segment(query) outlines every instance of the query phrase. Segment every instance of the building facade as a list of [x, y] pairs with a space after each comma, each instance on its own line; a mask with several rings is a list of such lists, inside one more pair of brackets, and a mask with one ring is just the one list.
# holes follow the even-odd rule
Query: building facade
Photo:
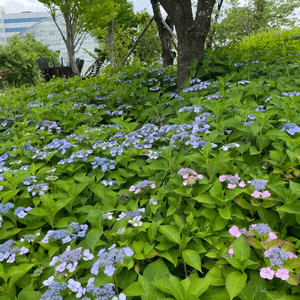
[[1, 7], [0, 8], [0, 40], [1, 44], [5, 44], [6, 42], [11, 36], [24, 30], [38, 22], [47, 18], [52, 16], [47, 12], [35, 12], [25, 11], [20, 13], [16, 13], [6, 14], [5, 12], [5, 8]]
[[[3, 13], [0, 12], [0, 43], [5, 44], [10, 37], [15, 34], [19, 34], [20, 38], [24, 38], [29, 32], [34, 36], [36, 40], [48, 46], [50, 49], [59, 53], [59, 60], [62, 61], [65, 66], [69, 65], [67, 49], [62, 37], [51, 16], [48, 12], [26, 12], [10, 14], [5, 14], [5, 8]], [[89, 35], [88, 35], [75, 55], [76, 58], [84, 59], [84, 65], [82, 71], [83, 74], [95, 60], [89, 53], [95, 54], [94, 50], [98, 45], [96, 39]], [[63, 34], [66, 36], [66, 28], [64, 24], [64, 19], [62, 14], [57, 15], [57, 22]]]

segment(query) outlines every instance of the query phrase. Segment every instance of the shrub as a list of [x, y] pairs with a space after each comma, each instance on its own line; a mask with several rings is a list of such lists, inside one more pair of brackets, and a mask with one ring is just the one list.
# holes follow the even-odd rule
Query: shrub
[[[66, 82], [60, 78], [30, 89], [21, 88], [13, 94], [0, 98], [1, 115], [0, 192], [1, 229], [0, 234], [0, 296], [4, 299], [98, 299], [102, 297], [109, 300], [182, 299], [194, 300], [201, 299], [236, 300], [255, 299], [299, 299], [300, 253], [300, 218], [300, 175], [299, 167], [300, 149], [300, 94], [298, 72], [299, 57], [294, 48], [286, 46], [243, 56], [241, 52], [211, 52], [205, 57], [204, 70], [199, 72], [201, 79], [194, 77], [196, 61], [190, 66], [191, 76], [182, 92], [176, 95], [176, 75], [174, 67], [151, 69], [135, 64], [110, 77], [107, 73], [84, 81], [77, 77]], [[217, 66], [221, 66], [228, 71], [220, 77]]]
[[57, 52], [51, 50], [46, 46], [41, 43], [36, 41], [32, 35], [27, 35], [22, 41], [18, 35], [14, 35], [7, 43], [6, 45], [0, 47], [0, 69], [8, 69], [12, 75], [14, 72], [14, 76], [6, 76], [1, 80], [8, 85], [15, 86], [20, 86], [24, 84], [29, 85], [33, 85], [42, 80], [41, 73], [37, 65], [36, 60], [39, 58], [45, 57], [50, 61], [52, 57], [58, 62], [57, 58], [59, 56]]
[[300, 51], [300, 40], [297, 38], [290, 38], [295, 35], [300, 35], [300, 27], [295, 27], [288, 30], [283, 30], [277, 29], [265, 31], [259, 31], [257, 34], [253, 33], [248, 37], [244, 37], [241, 42], [237, 43], [235, 46], [236, 49], [249, 52], [257, 50], [270, 49], [274, 49], [277, 47], [282, 47], [283, 44], [289, 43], [295, 47], [296, 51]]

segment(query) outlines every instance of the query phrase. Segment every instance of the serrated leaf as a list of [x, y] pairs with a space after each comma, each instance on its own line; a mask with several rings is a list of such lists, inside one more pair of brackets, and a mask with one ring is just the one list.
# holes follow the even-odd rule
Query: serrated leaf
[[205, 278], [198, 278], [194, 280], [193, 280], [190, 285], [187, 292], [187, 297], [191, 296], [189, 295], [194, 295], [194, 296], [198, 297], [204, 293], [208, 288], [210, 284], [209, 285], [209, 281]]
[[186, 263], [194, 268], [199, 271], [202, 272], [201, 265], [201, 260], [200, 256], [197, 251], [188, 249], [182, 251], [182, 257], [183, 259]]
[[250, 246], [245, 240], [243, 236], [240, 237], [234, 241], [233, 247], [234, 257], [240, 260], [241, 262], [245, 260], [248, 260], [250, 256]]
[[226, 279], [226, 288], [230, 296], [230, 298], [231, 300], [241, 292], [244, 288], [246, 284], [247, 279], [247, 275], [245, 273], [241, 273], [236, 271], [229, 274]]
[[133, 283], [129, 285], [126, 289], [122, 291], [125, 295], [129, 297], [134, 296], [140, 296], [144, 294], [143, 288], [142, 287], [140, 283], [141, 282], [133, 282]]
[[165, 278], [168, 278], [169, 270], [168, 268], [161, 258], [157, 260], [147, 265], [147, 266], [144, 271], [143, 276], [151, 282], [157, 281], [157, 280]]
[[179, 244], [181, 243], [180, 238], [179, 230], [177, 226], [167, 225], [163, 225], [159, 227], [159, 232], [165, 236], [166, 237], [173, 242], [177, 244]]
[[185, 300], [185, 291], [180, 281], [177, 277], [171, 275], [169, 278], [170, 286], [172, 290], [172, 293], [177, 300]]

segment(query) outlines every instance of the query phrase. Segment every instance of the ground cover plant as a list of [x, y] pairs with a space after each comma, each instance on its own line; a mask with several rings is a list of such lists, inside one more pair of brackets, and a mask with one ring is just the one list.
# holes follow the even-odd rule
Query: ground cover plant
[[68, 81], [59, 78], [31, 89], [23, 89], [0, 98], [1, 151], [0, 155], [1, 217], [0, 244], [0, 299], [114, 299], [150, 300], [177, 299], [232, 299], [236, 300], [261, 299], [299, 299], [300, 248], [300, 207], [298, 199], [300, 195], [300, 143], [299, 126], [300, 94], [298, 70], [300, 58], [295, 49], [287, 44], [270, 50], [253, 52], [249, 55], [227, 48], [206, 54], [201, 70], [196, 74], [194, 60], [190, 67], [191, 74], [182, 93], [176, 94], [176, 70], [172, 67], [165, 69], [134, 64], [115, 76], [104, 75], [84, 81], [75, 77]]

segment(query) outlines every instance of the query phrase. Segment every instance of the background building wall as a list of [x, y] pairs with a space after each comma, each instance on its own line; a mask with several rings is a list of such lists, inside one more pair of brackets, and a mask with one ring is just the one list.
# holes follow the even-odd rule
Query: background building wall
[[[68, 55], [66, 46], [59, 31], [56, 26], [51, 16], [49, 18], [42, 20], [31, 26], [19, 33], [19, 36], [24, 39], [27, 33], [32, 33], [36, 40], [43, 43], [44, 45], [48, 45], [50, 49], [55, 51], [59, 53], [59, 60], [63, 60], [64, 66], [69, 65]], [[94, 50], [97, 46], [97, 42], [96, 39], [89, 35], [84, 41], [79, 51], [76, 52], [75, 57], [76, 58], [84, 59], [84, 64], [82, 74], [86, 71], [91, 64], [96, 60], [88, 54], [84, 49], [93, 54], [95, 54]], [[66, 28], [64, 24], [64, 19], [62, 14], [57, 16], [57, 22], [60, 28], [64, 35], [66, 35]]]

